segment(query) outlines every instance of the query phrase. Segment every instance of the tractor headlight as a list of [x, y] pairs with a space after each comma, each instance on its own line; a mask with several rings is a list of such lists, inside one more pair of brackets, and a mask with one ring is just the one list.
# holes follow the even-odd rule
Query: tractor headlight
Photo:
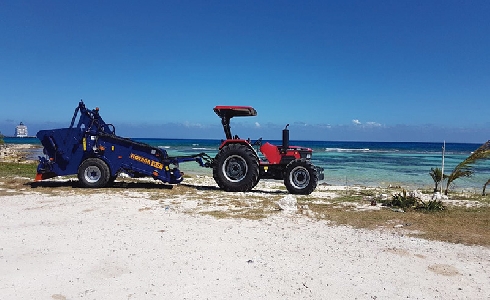
[[311, 159], [311, 155], [309, 152], [306, 156], [307, 159]]

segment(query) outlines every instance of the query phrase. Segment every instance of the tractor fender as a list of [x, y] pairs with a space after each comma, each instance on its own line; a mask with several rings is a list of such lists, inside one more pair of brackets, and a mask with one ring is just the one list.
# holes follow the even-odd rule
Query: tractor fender
[[242, 144], [254, 150], [255, 152], [255, 150], [250, 144], [247, 140], [239, 139], [227, 139], [229, 140], [224, 140], [219, 147], [219, 151], [220, 150], [225, 146], [231, 144]]
[[238, 144], [243, 145], [247, 147], [252, 150], [255, 155], [256, 156], [258, 161], [260, 161], [260, 158], [256, 150], [249, 142], [249, 141], [241, 139], [230, 139], [232, 140], [227, 140], [223, 141], [221, 145], [219, 146], [219, 150], [228, 145], [234, 144]]

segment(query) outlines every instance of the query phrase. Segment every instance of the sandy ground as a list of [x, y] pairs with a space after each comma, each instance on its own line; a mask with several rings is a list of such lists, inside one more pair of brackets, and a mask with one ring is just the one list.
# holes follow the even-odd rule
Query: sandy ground
[[424, 240], [386, 232], [359, 230], [331, 224], [286, 211], [260, 221], [240, 219], [217, 219], [187, 212], [183, 201], [181, 206], [171, 206], [129, 193], [53, 196], [27, 191], [23, 194], [0, 197], [1, 212], [0, 235], [0, 299], [348, 299], [490, 299], [490, 249]]
[[[219, 201], [234, 195], [223, 192], [223, 199], [217, 198], [214, 207], [204, 206], [199, 200], [200, 190], [191, 195], [182, 195], [161, 199], [128, 190], [120, 193], [81, 194], [71, 193], [61, 196], [42, 194], [28, 188], [0, 198], [0, 299], [292, 299], [490, 299], [490, 248], [429, 241], [405, 236], [399, 232], [359, 230], [336, 225], [287, 210], [260, 221], [241, 219], [217, 219], [198, 213], [211, 209], [231, 209]], [[26, 145], [2, 148], [3, 160], [21, 161]], [[336, 195], [326, 186], [319, 186], [314, 193], [315, 197], [327, 201]], [[192, 184], [205, 186], [213, 184], [211, 179], [198, 176]], [[265, 191], [277, 188], [265, 181], [260, 188]], [[366, 203], [357, 209], [380, 209]], [[267, 194], [255, 193], [254, 197], [271, 197]], [[239, 193], [233, 197], [248, 198], [247, 194]]]

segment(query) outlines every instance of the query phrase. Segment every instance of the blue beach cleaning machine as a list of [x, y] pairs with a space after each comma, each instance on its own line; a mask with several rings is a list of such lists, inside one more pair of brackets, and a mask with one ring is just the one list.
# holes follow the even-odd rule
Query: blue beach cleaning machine
[[[64, 128], [39, 131], [36, 136], [41, 142], [44, 148], [45, 157], [39, 157], [39, 163], [37, 169], [36, 181], [60, 176], [77, 174], [80, 184], [84, 187], [97, 188], [107, 186], [114, 182], [119, 173], [124, 173], [134, 178], [141, 177], [151, 177], [162, 182], [173, 184], [180, 183], [183, 179], [183, 175], [179, 168], [179, 163], [195, 161], [202, 167], [211, 167], [211, 158], [204, 153], [189, 156], [169, 157], [165, 150], [116, 135], [114, 125], [105, 123], [99, 114], [98, 107], [90, 111], [81, 100], [75, 111], [69, 128]], [[78, 114], [79, 114], [78, 125], [74, 126]]]

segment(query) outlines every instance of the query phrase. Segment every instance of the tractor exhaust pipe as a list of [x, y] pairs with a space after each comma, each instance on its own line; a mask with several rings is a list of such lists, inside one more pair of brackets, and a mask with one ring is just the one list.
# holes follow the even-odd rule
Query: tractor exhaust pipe
[[287, 124], [285, 128], [282, 132], [282, 151], [285, 152], [286, 152], [289, 147], [289, 130], [288, 128], [289, 124]]

